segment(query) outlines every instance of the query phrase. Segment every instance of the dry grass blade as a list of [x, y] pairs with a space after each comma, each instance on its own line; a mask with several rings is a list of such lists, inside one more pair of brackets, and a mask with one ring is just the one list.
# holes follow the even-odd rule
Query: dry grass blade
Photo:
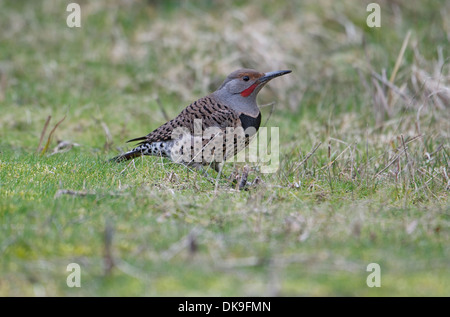
[[373, 98], [374, 110], [376, 117], [376, 122], [377, 126], [379, 126], [384, 122], [385, 112], [386, 114], [387, 112], [390, 117], [390, 113], [388, 104], [383, 90], [376, 80], [376, 79], [372, 78], [372, 82], [375, 87], [375, 89], [373, 92]]
[[76, 191], [64, 189], [60, 189], [55, 193], [54, 198], [58, 198], [62, 196], [63, 195], [79, 196], [82, 197], [95, 195], [95, 193], [91, 193], [83, 191]]
[[162, 113], [164, 118], [166, 121], [170, 121], [171, 118], [170, 118], [165, 110], [159, 97], [158, 95], [156, 98], [156, 102]]
[[316, 151], [319, 148], [322, 143], [320, 141], [306, 156], [301, 162], [297, 164], [293, 171], [294, 172], [308, 160]]
[[104, 150], [107, 151], [109, 150], [113, 143], [113, 139], [109, 129], [105, 122], [104, 123], [102, 120], [101, 125], [105, 133], [106, 137], [105, 143], [104, 146]]
[[437, 148], [436, 150], [431, 153], [429, 153], [430, 158], [431, 157], [435, 154], [441, 150], [442, 150], [443, 146], [443, 144], [440, 144]]
[[77, 147], [81, 145], [79, 144], [74, 142], [61, 140], [63, 141], [58, 141], [58, 142], [57, 146], [52, 150], [54, 151], [47, 156], [51, 156], [57, 154], [64, 153], [70, 151], [73, 147]]
[[[396, 155], [395, 156], [388, 165], [379, 172], [376, 174], [375, 174], [373, 178], [375, 178], [378, 176], [388, 168], [394, 163], [398, 160], [398, 159], [408, 148], [406, 145], [422, 137], [424, 135], [418, 135], [405, 142], [404, 139], [403, 142], [402, 147], [402, 151]], [[403, 139], [403, 135], [402, 138]]]
[[373, 71], [372, 70], [371, 75], [387, 86], [393, 91], [397, 93], [399, 95], [409, 103], [411, 103], [412, 100], [409, 97], [409, 96], [402, 92], [401, 89], [396, 86], [390, 82], [385, 79], [377, 73]]
[[50, 121], [51, 120], [51, 116], [48, 116], [45, 123], [42, 131], [41, 134], [38, 146], [36, 150], [36, 153], [38, 153], [42, 150], [41, 149], [42, 142]]
[[420, 134], [418, 135], [413, 137], [404, 143], [407, 145], [412, 142], [422, 137], [424, 135]]
[[225, 163], [224, 163], [220, 165], [219, 172], [218, 171], [217, 176], [215, 182], [214, 195], [217, 195], [218, 191], [219, 181], [221, 177], [222, 173]]
[[413, 73], [412, 77], [414, 81], [416, 91], [423, 90], [423, 94], [426, 100], [431, 99], [433, 100], [433, 104], [440, 110], [444, 110], [450, 106], [450, 89], [444, 80], [442, 83], [442, 78], [436, 79], [424, 70], [420, 69], [416, 67], [413, 67]]
[[261, 108], [266, 107], [270, 107], [270, 111], [264, 124], [264, 126], [266, 126], [269, 120], [273, 113], [275, 102], [271, 102], [273, 103], [270, 103], [266, 105], [258, 106]]
[[108, 221], [107, 221], [105, 226], [104, 235], [104, 258], [103, 256], [104, 262], [104, 275], [108, 276], [112, 273], [111, 272], [115, 265], [115, 262], [112, 253], [112, 243], [114, 231], [113, 225]]
[[400, 158], [400, 157], [406, 150], [406, 148], [399, 152], [401, 153], [396, 154], [389, 164], [380, 171], [373, 176], [374, 180], [377, 177], [387, 169]]
[[403, 147], [404, 150], [407, 163], [407, 168], [410, 176], [410, 180], [414, 182], [416, 189], [417, 187], [417, 186], [414, 181], [414, 177], [412, 168], [408, 153], [406, 144], [405, 143], [403, 133], [401, 136], [401, 139]]
[[[351, 143], [332, 161], [331, 161], [321, 168], [322, 169], [324, 169], [331, 166], [335, 162], [336, 162], [339, 157], [343, 154], [353, 145], [355, 144], [353, 143]], [[329, 155], [330, 157], [331, 142], [329, 145]]]
[[111, 197], [122, 196], [125, 194], [111, 192], [107, 193], [100, 193], [84, 191], [77, 191], [65, 189], [60, 189], [55, 193], [54, 197], [55, 199], [60, 197], [64, 195], [77, 196], [81, 197], [94, 196], [109, 196]]
[[49, 134], [45, 147], [42, 149], [41, 154], [41, 155], [45, 154], [48, 149], [49, 145], [50, 145], [51, 139], [53, 135], [53, 134], [59, 125], [65, 120], [66, 116], [64, 116], [54, 127]]
[[7, 78], [4, 72], [0, 72], [0, 102], [5, 100], [5, 94], [7, 86]]
[[244, 189], [247, 183], [248, 176], [249, 172], [249, 168], [246, 164], [246, 166], [244, 166], [243, 175], [242, 173], [241, 179], [239, 183], [239, 190], [240, 190]]
[[128, 165], [127, 163], [127, 166], [118, 174], [122, 175], [131, 165], [135, 168], [133, 169], [136, 169], [135, 163], [135, 159], [133, 159], [133, 161], [132, 159]]
[[[397, 73], [401, 63], [403, 59], [403, 57], [411, 35], [411, 31], [408, 31], [408, 32], [402, 44], [402, 46], [398, 56], [395, 64], [394, 69], [389, 80], [390, 83], [393, 84]], [[388, 99], [388, 103], [390, 107], [392, 106], [391, 101], [392, 103], [392, 94], [393, 93], [389, 92]]]

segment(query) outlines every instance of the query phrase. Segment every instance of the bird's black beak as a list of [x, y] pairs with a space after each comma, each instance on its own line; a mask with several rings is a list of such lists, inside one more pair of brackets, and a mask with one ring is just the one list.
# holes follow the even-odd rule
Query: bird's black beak
[[281, 71], [277, 71], [269, 72], [265, 73], [264, 76], [263, 76], [259, 78], [259, 82], [264, 83], [276, 77], [277, 77], [293, 72], [290, 70], [279, 70]]

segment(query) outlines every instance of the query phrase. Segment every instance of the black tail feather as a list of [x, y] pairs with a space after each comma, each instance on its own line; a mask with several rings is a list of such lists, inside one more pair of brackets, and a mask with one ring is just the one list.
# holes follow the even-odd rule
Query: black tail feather
[[137, 141], [142, 141], [147, 139], [147, 136], [142, 136], [144, 137], [140, 137], [132, 139], [127, 141], [127, 143]]
[[109, 160], [111, 162], [117, 162], [117, 163], [125, 161], [138, 157], [142, 155], [142, 152], [139, 150], [134, 149], [134, 150], [128, 152], [117, 156]]

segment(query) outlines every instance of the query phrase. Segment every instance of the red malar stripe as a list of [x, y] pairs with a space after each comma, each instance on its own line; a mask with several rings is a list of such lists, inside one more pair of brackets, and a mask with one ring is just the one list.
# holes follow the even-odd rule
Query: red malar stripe
[[240, 93], [242, 97], [248, 97], [254, 90], [258, 85], [256, 82], [255, 84], [251, 85], [251, 86]]

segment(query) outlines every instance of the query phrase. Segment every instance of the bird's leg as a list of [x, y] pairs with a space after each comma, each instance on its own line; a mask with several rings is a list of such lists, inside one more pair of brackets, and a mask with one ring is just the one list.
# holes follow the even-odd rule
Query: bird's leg
[[223, 164], [222, 166], [222, 167], [221, 167], [219, 162], [214, 162], [213, 165], [214, 170], [218, 173], [221, 172], [222, 168], [223, 168]]
[[208, 170], [212, 167], [216, 172], [217, 173], [219, 174], [219, 178], [221, 173], [220, 163], [214, 161], [209, 164], [207, 170], [206, 168], [205, 174], [208, 178], [209, 177]]
[[[209, 164], [205, 170], [205, 166], [200, 164], [193, 165], [200, 173], [203, 176], [207, 179], [214, 184], [216, 184], [219, 179], [221, 178], [222, 174], [223, 165], [219, 165], [221, 164], [217, 162], [213, 162]], [[217, 173], [217, 176], [215, 180], [208, 174], [208, 170], [212, 167]]]
[[205, 170], [204, 166], [201, 164], [196, 163], [194, 164], [187, 164], [187, 167], [190, 166], [194, 167], [199, 173], [200, 174], [211, 182], [213, 183], [214, 181], [209, 175], [207, 171], [208, 171], [209, 167]]

